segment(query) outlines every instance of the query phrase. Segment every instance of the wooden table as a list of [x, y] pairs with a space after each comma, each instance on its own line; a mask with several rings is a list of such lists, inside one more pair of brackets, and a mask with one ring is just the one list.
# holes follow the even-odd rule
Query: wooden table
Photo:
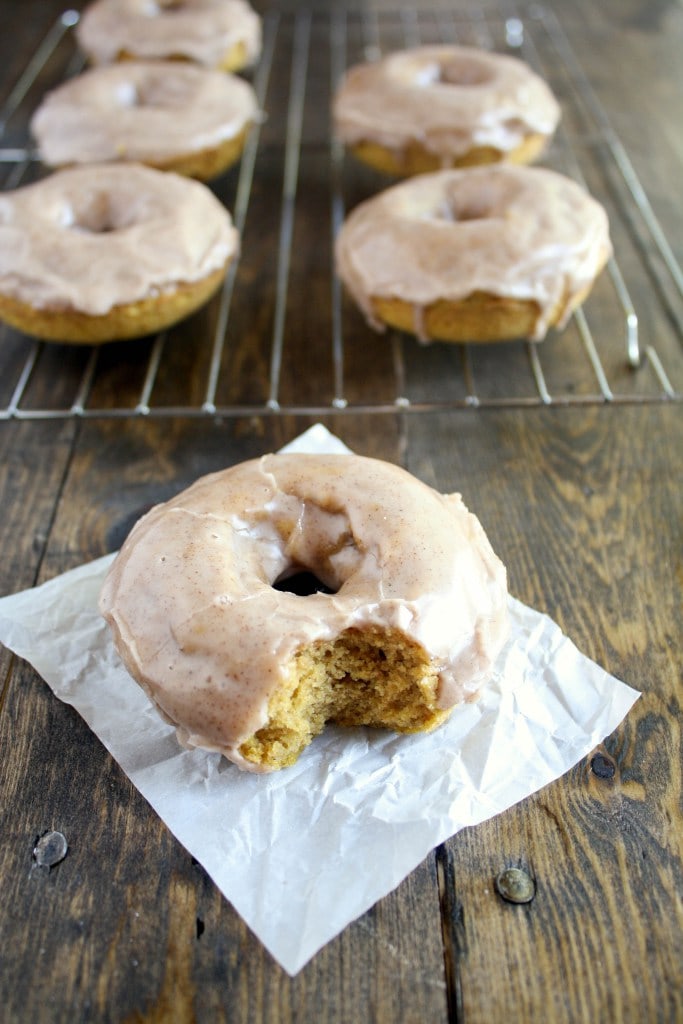
[[[363, 48], [453, 32], [466, 41], [499, 44], [505, 23], [497, 6], [411, 4], [351, 10], [318, 4], [313, 18], [293, 3], [268, 18], [272, 59], [268, 76], [255, 72], [270, 116], [256, 137], [244, 222], [243, 257], [233, 285], [218, 387], [206, 390], [214, 337], [223, 337], [217, 301], [164, 341], [110, 346], [92, 365], [89, 351], [43, 348], [19, 403], [11, 404], [32, 340], [0, 329], [0, 496], [0, 593], [16, 592], [117, 547], [140, 512], [205, 472], [276, 447], [319, 419], [358, 451], [396, 461], [444, 491], [460, 489], [507, 565], [512, 593], [555, 619], [585, 653], [644, 694], [616, 733], [564, 777], [499, 817], [460, 834], [436, 850], [392, 893], [349, 927], [292, 980], [277, 966], [75, 713], [57, 701], [32, 668], [2, 651], [0, 705], [1, 799], [0, 1019], [11, 1021], [149, 1021], [310, 1022], [679, 1021], [683, 1019], [681, 820], [681, 481], [683, 477], [681, 303], [651, 225], [638, 209], [623, 170], [634, 172], [673, 252], [682, 260], [683, 11], [680, 5], [633, 0], [552, 2], [544, 14], [522, 8], [526, 59], [539, 61], [565, 106], [565, 131], [547, 159], [580, 172], [609, 208], [619, 265], [639, 320], [646, 365], [637, 371], [626, 367], [624, 311], [606, 274], [587, 307], [587, 322], [608, 382], [606, 391], [576, 322], [541, 349], [543, 395], [522, 343], [473, 353], [373, 335], [351, 307], [334, 296], [329, 267], [336, 195], [348, 207], [383, 184], [330, 151], [327, 113], [331, 62], [356, 60]], [[74, 66], [68, 30], [23, 99], [11, 90], [62, 8], [55, 0], [19, 5], [0, 0], [0, 103], [17, 102], [3, 139], [2, 181], [31, 180], [41, 169], [5, 151], [26, 146], [26, 119], [41, 94]], [[501, 900], [493, 880], [509, 866], [521, 866], [536, 882], [536, 898], [521, 907]], [[49, 870], [35, 870], [35, 840], [50, 829], [65, 835], [69, 854]], [[245, 202], [245, 181], [236, 168], [214, 186], [232, 210]], [[139, 415], [150, 356], [161, 355], [148, 415]], [[343, 363], [331, 350], [333, 310], [342, 308]], [[655, 372], [660, 358], [670, 387]]]

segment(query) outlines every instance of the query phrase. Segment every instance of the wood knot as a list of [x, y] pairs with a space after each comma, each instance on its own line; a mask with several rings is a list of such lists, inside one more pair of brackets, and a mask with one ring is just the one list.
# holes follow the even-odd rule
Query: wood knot
[[616, 766], [613, 760], [605, 752], [598, 752], [591, 757], [590, 767], [593, 774], [600, 779], [605, 780], [614, 778], [616, 771]]

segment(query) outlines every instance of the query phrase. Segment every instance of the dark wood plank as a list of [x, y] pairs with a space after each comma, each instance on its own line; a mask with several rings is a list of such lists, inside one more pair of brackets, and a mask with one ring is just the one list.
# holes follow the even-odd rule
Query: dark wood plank
[[[674, 896], [683, 875], [683, 835], [680, 825], [680, 662], [674, 650], [683, 625], [683, 581], [681, 566], [683, 423], [678, 407], [650, 407], [501, 413], [411, 420], [408, 427], [408, 466], [440, 488], [460, 488], [468, 505], [480, 515], [494, 546], [508, 566], [512, 593], [556, 619], [587, 655], [643, 693], [634, 709], [601, 749], [604, 763], [592, 765], [591, 756], [560, 780], [506, 814], [454, 838], [447, 846], [450, 976], [466, 1022], [498, 1020], [505, 1014], [519, 1020], [678, 1020], [683, 1010], [680, 970], [683, 962], [683, 916]], [[497, 875], [510, 866], [524, 866], [536, 881], [536, 898], [523, 908], [505, 903], [494, 889]]]
[[[0, 547], [3, 554], [0, 563], [0, 596], [33, 586], [38, 575], [53, 521], [56, 499], [62, 487], [78, 425], [70, 422], [31, 424], [5, 421], [0, 424]], [[0, 647], [0, 719], [7, 685], [7, 675], [12, 659], [4, 647]]]
[[[36, 1020], [53, 1019], [48, 992], [60, 991], [60, 1004], [78, 1018], [89, 1010], [99, 1017], [114, 1005], [120, 1019], [177, 1020], [276, 1021], [362, 1019], [367, 1005], [377, 1006], [377, 1021], [442, 1019], [447, 1009], [440, 930], [433, 927], [440, 913], [433, 861], [428, 861], [399, 888], [333, 942], [294, 980], [278, 968], [189, 855], [175, 842], [77, 715], [57, 701], [26, 666], [14, 671], [0, 723], [0, 741], [8, 752], [3, 807], [18, 809], [6, 819], [13, 841], [3, 849], [2, 875], [11, 881], [10, 913], [0, 919], [0, 938], [6, 950], [0, 995], [3, 1004]], [[170, 495], [201, 474], [282, 444], [309, 424], [274, 420], [220, 425], [148, 423], [85, 423], [59, 505], [41, 575], [44, 579], [119, 545], [135, 519], [151, 504]], [[36, 838], [49, 828], [63, 831], [69, 843], [69, 856], [48, 874], [31, 870], [31, 854]], [[346, 435], [347, 444], [397, 458], [397, 441], [391, 423], [375, 426], [354, 421]], [[31, 943], [11, 942], [19, 920], [31, 921]], [[99, 464], [102, 451], [108, 452], [106, 470]]]

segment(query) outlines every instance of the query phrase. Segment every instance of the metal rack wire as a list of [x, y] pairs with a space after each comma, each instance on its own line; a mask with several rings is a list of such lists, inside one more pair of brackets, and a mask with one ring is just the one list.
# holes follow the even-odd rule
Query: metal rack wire
[[[131, 379], [118, 377], [120, 398], [114, 406], [97, 404], [98, 382], [113, 370], [115, 345], [83, 350], [38, 342], [0, 325], [0, 419], [157, 416], [241, 416], [292, 413], [320, 415], [330, 411], [387, 413], [432, 411], [459, 408], [679, 401], [683, 398], [683, 273], [630, 160], [556, 18], [540, 6], [518, 10], [507, 0], [502, 10], [491, 17], [474, 8], [467, 17], [444, 8], [427, 12], [362, 10], [322, 14], [313, 10], [265, 16], [263, 53], [252, 82], [263, 110], [274, 101], [273, 68], [279, 68], [278, 94], [287, 83], [282, 117], [272, 124], [254, 126], [228, 199], [238, 231], [245, 233], [255, 203], [254, 188], [264, 147], [281, 155], [281, 189], [274, 262], [272, 316], [258, 342], [269, 380], [256, 397], [228, 367], [233, 337], [231, 313], [236, 302], [256, 303], [258, 295], [237, 288], [237, 274], [249, 278], [250, 246], [244, 243], [240, 263], [232, 266], [197, 345], [202, 394], [159, 396], [159, 380], [175, 328], [143, 342]], [[540, 345], [522, 342], [496, 346], [431, 346], [424, 350], [398, 332], [388, 333], [390, 383], [379, 395], [370, 381], [366, 389], [354, 377], [350, 337], [363, 347], [372, 333], [348, 305], [328, 257], [328, 307], [316, 314], [322, 324], [326, 385], [311, 399], [310, 385], [299, 394], [290, 384], [283, 395], [282, 379], [290, 354], [287, 308], [296, 268], [295, 237], [297, 218], [306, 216], [306, 196], [301, 195], [300, 170], [310, 151], [319, 162], [322, 149], [329, 200], [329, 237], [333, 239], [363, 176], [326, 128], [307, 136], [306, 125], [315, 106], [320, 114], [320, 97], [312, 86], [311, 62], [326, 73], [329, 96], [348, 63], [375, 58], [387, 49], [435, 41], [465, 43], [519, 54], [553, 82], [566, 114], [548, 161], [584, 184], [610, 207], [610, 220], [619, 224], [620, 240], [595, 304], [592, 296], [562, 336]], [[0, 109], [0, 172], [8, 189], [42, 172], [29, 140], [28, 122], [47, 75], [49, 87], [83, 68], [70, 34], [79, 14], [69, 9], [50, 28]], [[30, 399], [41, 374], [52, 373], [59, 362], [62, 385], [53, 404], [37, 404]], [[637, 315], [639, 296], [655, 284], [656, 310], [648, 303], [648, 324]], [[507, 392], [506, 380], [524, 380], [529, 379]], [[589, 367], [577, 377], [575, 366]]]

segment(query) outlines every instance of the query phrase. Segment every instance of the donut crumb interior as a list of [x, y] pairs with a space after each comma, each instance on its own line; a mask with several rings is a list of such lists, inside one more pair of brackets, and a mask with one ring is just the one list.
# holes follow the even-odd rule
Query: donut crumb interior
[[384, 728], [406, 733], [431, 730], [445, 720], [449, 713], [437, 707], [438, 677], [425, 650], [399, 631], [373, 628], [349, 629], [333, 640], [319, 641], [302, 647], [293, 658], [287, 681], [269, 701], [269, 723], [241, 745], [240, 752], [244, 758], [269, 770], [284, 768], [294, 763], [302, 751], [329, 721], [344, 726], [366, 726]]

